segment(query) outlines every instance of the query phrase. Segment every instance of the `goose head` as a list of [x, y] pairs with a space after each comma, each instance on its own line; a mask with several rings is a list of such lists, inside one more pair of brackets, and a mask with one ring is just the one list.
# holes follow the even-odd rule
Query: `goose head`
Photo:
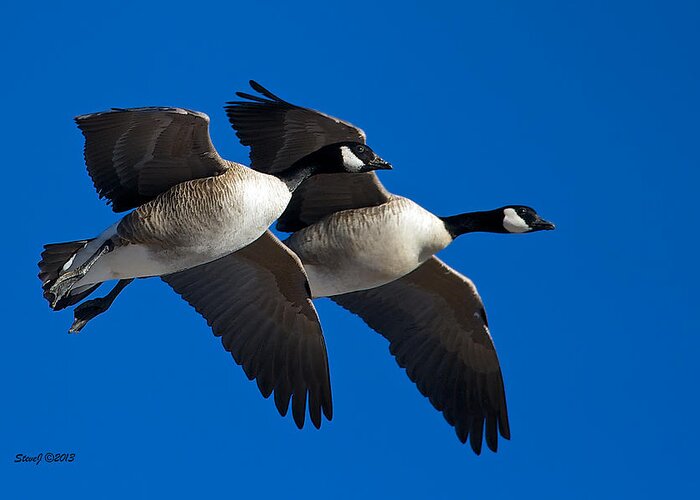
[[320, 160], [318, 173], [359, 173], [385, 169], [392, 169], [392, 165], [379, 157], [368, 145], [355, 142], [342, 142], [325, 146], [317, 151], [315, 160]]
[[554, 224], [541, 218], [534, 209], [526, 206], [510, 205], [497, 210], [503, 228], [508, 233], [525, 233], [546, 230], [552, 230], [556, 228]]

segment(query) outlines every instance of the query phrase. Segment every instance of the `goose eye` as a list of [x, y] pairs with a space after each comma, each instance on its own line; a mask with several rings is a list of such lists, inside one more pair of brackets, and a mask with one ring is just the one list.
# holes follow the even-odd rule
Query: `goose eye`
[[356, 150], [358, 153], [363, 153], [365, 150], [364, 146], [358, 146], [357, 145]]

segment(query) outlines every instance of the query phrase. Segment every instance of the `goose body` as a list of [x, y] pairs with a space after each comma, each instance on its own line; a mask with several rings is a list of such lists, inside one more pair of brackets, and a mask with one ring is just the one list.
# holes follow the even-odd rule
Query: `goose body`
[[301, 258], [307, 273], [313, 297], [327, 297], [381, 286], [410, 273], [427, 259], [453, 241], [442, 220], [411, 200], [400, 196], [392, 196], [388, 201], [380, 205], [336, 212], [315, 223], [292, 234], [284, 243]]
[[181, 183], [135, 209], [115, 225], [109, 228], [77, 254], [68, 271], [75, 269], [82, 264], [109, 238], [116, 244], [114, 250], [100, 257], [76, 286], [82, 286], [110, 280], [164, 275], [176, 272], [215, 260], [244, 247], [256, 240], [283, 211], [291, 197], [291, 193], [284, 182], [274, 176], [263, 174], [231, 162], [227, 170], [218, 176], [192, 180]]

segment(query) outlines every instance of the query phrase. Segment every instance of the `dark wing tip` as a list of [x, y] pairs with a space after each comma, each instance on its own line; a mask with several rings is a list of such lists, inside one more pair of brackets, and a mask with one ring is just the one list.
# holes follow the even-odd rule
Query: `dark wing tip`
[[274, 399], [275, 405], [279, 413], [283, 417], [285, 417], [288, 411], [291, 393], [288, 389], [277, 386], [274, 391]]
[[489, 449], [493, 452], [497, 452], [498, 446], [498, 435], [497, 422], [496, 415], [491, 415], [487, 416], [486, 423], [486, 442]]
[[322, 406], [323, 413], [327, 420], [331, 421], [333, 417], [333, 410], [331, 398], [330, 394], [330, 390], [328, 394], [328, 399]]
[[233, 107], [236, 105], [243, 105], [254, 103], [261, 103], [265, 104], [276, 103], [286, 103], [286, 102], [253, 80], [248, 81], [253, 90], [261, 95], [254, 95], [246, 92], [236, 91], [234, 95], [246, 101], [228, 101], [226, 108]]
[[274, 101], [281, 102], [286, 102], [271, 92], [254, 80], [250, 80], [249, 83], [252, 89], [264, 96]]
[[469, 435], [470, 444], [472, 449], [476, 455], [480, 455], [482, 450], [483, 434], [484, 421], [483, 417], [479, 417], [474, 419]]
[[309, 403], [309, 413], [310, 419], [313, 425], [316, 429], [320, 429], [322, 420], [321, 419], [321, 410], [320, 406], [311, 403], [311, 400]]
[[298, 392], [295, 392], [292, 397], [292, 413], [294, 421], [298, 429], [302, 429], [304, 427], [306, 410], [306, 389], [303, 389]]
[[511, 433], [507, 413], [504, 409], [500, 417], [498, 422], [499, 430], [500, 434], [504, 439], [509, 440], [511, 439]]

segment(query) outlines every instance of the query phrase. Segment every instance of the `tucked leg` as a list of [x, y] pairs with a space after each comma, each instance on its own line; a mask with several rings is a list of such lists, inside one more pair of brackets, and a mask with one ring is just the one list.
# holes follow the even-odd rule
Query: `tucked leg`
[[74, 313], [74, 321], [69, 330], [69, 333], [79, 333], [85, 325], [91, 320], [97, 316], [107, 311], [113, 302], [125, 287], [135, 280], [132, 278], [119, 280], [115, 286], [106, 296], [99, 298], [89, 300], [84, 302], [75, 308]]

